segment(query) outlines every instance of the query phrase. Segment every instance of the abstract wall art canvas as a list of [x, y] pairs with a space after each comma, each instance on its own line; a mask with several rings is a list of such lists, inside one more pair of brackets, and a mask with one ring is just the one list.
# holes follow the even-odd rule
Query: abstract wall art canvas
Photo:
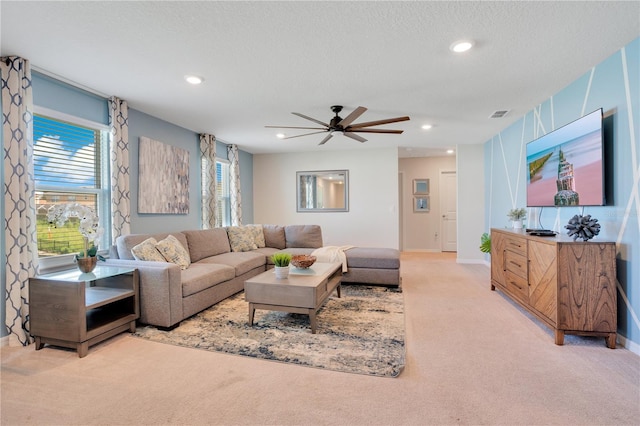
[[138, 198], [138, 213], [183, 214], [189, 214], [189, 151], [159, 142], [146, 137], [140, 137], [139, 144], [139, 175]]

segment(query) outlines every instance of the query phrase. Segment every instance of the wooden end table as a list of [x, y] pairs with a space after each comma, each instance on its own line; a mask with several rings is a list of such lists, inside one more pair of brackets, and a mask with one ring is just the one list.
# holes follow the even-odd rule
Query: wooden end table
[[137, 269], [102, 266], [97, 266], [92, 273], [83, 273], [77, 269], [36, 276], [29, 279], [31, 333], [35, 338], [35, 349], [40, 350], [47, 344], [76, 349], [80, 358], [86, 356], [89, 347], [124, 331], [136, 332], [136, 321], [139, 317], [139, 278]]
[[300, 269], [292, 268], [287, 279], [277, 279], [273, 270], [269, 270], [246, 281], [244, 285], [245, 293], [245, 299], [249, 304], [249, 324], [253, 325], [255, 309], [282, 311], [292, 313], [299, 313], [309, 315], [311, 326], [311, 331], [314, 335], [317, 329], [316, 314], [319, 309], [333, 292], [337, 290], [338, 297], [342, 297], [340, 287], [342, 275], [342, 263], [321, 263], [317, 262], [308, 269]]

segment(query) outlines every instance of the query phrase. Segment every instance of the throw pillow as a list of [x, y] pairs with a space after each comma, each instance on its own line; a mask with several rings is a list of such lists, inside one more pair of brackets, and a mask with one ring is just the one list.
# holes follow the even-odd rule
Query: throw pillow
[[149, 238], [131, 248], [131, 252], [134, 258], [135, 259], [141, 261], [154, 261], [167, 262], [163, 256], [156, 247], [157, 241], [153, 238]]
[[191, 263], [188, 251], [184, 248], [177, 238], [172, 235], [168, 235], [167, 237], [156, 244], [157, 249], [168, 262], [174, 263], [180, 266], [182, 270], [186, 269]]
[[263, 248], [267, 245], [266, 244], [265, 238], [263, 230], [262, 225], [247, 225], [247, 227], [251, 230], [253, 234], [254, 242], [256, 244], [257, 248]]
[[258, 248], [254, 241], [254, 236], [253, 232], [249, 227], [243, 226], [232, 226], [227, 228], [227, 232], [228, 234], [232, 252], [244, 252], [254, 250]]

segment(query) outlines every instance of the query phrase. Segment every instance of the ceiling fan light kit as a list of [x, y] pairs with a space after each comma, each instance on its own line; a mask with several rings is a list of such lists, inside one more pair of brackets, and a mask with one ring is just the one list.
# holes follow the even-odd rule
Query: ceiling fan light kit
[[313, 122], [323, 127], [274, 126], [264, 126], [268, 128], [282, 128], [297, 129], [316, 130], [318, 131], [292, 136], [285, 137], [281, 139], [288, 139], [315, 134], [328, 132], [328, 135], [323, 138], [319, 145], [322, 145], [332, 138], [334, 132], [339, 132], [350, 138], [362, 143], [368, 141], [363, 137], [355, 133], [373, 133], [402, 134], [403, 130], [377, 129], [372, 129], [369, 127], [410, 120], [408, 116], [399, 117], [360, 123], [351, 124], [356, 120], [368, 109], [364, 107], [359, 106], [344, 118], [338, 116], [344, 107], [340, 105], [335, 105], [330, 108], [336, 115], [327, 123], [297, 112], [293, 112], [292, 114]]

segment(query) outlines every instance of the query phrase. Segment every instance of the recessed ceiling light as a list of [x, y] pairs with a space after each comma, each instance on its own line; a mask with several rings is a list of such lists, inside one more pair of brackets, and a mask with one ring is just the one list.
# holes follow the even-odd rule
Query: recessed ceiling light
[[445, 152], [447, 152], [447, 154], [453, 154], [454, 152], [454, 150], [453, 149], [449, 149]]
[[280, 139], [286, 138], [285, 137], [286, 135], [282, 133], [278, 133], [277, 135], [276, 133], [276, 137]]
[[472, 48], [474, 45], [474, 41], [470, 40], [460, 40], [455, 42], [450, 46], [450, 50], [456, 53], [460, 53], [465, 52]]
[[189, 83], [195, 85], [201, 84], [204, 80], [203, 78], [195, 75], [185, 75], [185, 80]]
[[432, 125], [430, 124], [424, 124], [423, 126], [422, 124], [422, 129], [427, 130], [428, 130], [432, 128]]

